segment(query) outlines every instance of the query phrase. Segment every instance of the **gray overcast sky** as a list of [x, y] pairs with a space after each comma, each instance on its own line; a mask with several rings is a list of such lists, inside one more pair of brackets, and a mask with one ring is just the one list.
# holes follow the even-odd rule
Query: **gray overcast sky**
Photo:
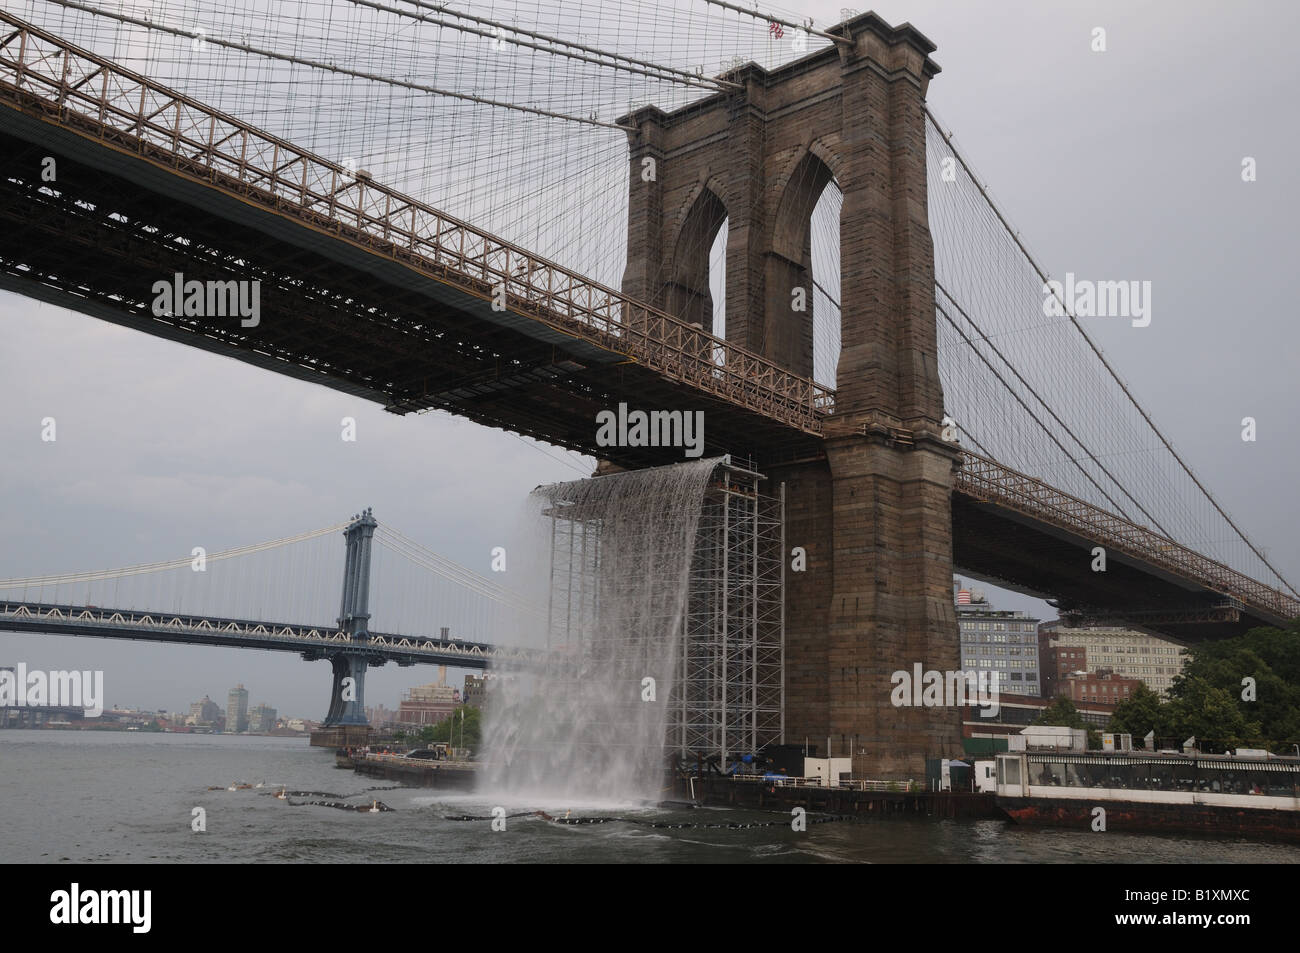
[[[1300, 83], [1292, 46], [1300, 30], [1300, 4], [1254, 1], [1225, 7], [1207, 2], [962, 4], [892, 0], [873, 7], [889, 22], [909, 21], [939, 45], [929, 101], [1048, 271], [1152, 280], [1153, 324], [1137, 334], [1123, 322], [1097, 324], [1095, 336], [1168, 436], [1237, 520], [1293, 582], [1300, 574], [1296, 519], [1298, 337], [1287, 283], [1299, 257], [1293, 217], [1300, 208], [1300, 132], [1293, 121]], [[0, 577], [121, 566], [275, 538], [339, 521], [364, 506], [407, 535], [481, 573], [531, 487], [576, 476], [576, 456], [439, 414], [399, 418], [343, 395], [1, 292], [0, 493], [5, 527]], [[220, 700], [236, 681], [286, 714], [321, 717], [328, 698], [328, 667], [281, 654], [0, 634], [0, 663], [24, 661], [34, 668], [103, 668], [110, 703], [176, 709], [207, 693]], [[395, 706], [401, 689], [432, 677], [435, 670], [385, 667], [371, 674], [366, 700]], [[339, 419], [350, 414], [358, 420], [358, 442], [339, 440]], [[824, 22], [837, 18], [839, 3], [800, 6]], [[40, 419], [58, 420], [58, 442], [40, 441]], [[1244, 415], [1259, 421], [1255, 444], [1239, 439]], [[1258, 182], [1241, 182], [1242, 157], [1258, 160]], [[1106, 28], [1108, 52], [1090, 52], [1090, 31]], [[1041, 604], [1015, 596], [1002, 605], [1033, 609]]]

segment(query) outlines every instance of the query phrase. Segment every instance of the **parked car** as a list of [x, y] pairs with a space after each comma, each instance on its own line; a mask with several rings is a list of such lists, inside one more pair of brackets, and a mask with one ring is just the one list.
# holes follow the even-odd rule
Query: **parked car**
[[444, 760], [446, 756], [445, 751], [435, 748], [417, 748], [407, 752], [405, 757], [414, 759], [429, 760]]

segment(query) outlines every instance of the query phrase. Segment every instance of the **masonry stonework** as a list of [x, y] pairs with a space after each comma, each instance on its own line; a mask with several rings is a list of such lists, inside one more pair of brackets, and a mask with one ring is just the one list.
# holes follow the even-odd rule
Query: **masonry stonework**
[[[812, 375], [811, 212], [832, 177], [843, 192], [841, 227], [841, 341], [834, 412], [824, 420], [824, 453], [813, 460], [784, 461], [777, 448], [755, 452], [770, 481], [787, 483], [787, 545], [805, 547], [808, 569], [786, 575], [786, 743], [812, 743], [840, 757], [851, 749], [855, 777], [922, 777], [925, 757], [960, 754], [960, 716], [954, 708], [893, 707], [890, 674], [899, 669], [957, 670], [959, 638], [951, 596], [952, 560], [951, 496], [956, 455], [940, 437], [943, 402], [936, 357], [933, 248], [927, 218], [924, 99], [929, 80], [939, 69], [928, 57], [935, 45], [908, 25], [895, 28], [868, 12], [835, 28], [851, 40], [769, 71], [751, 62], [723, 76], [739, 86], [670, 113], [648, 106], [620, 120], [630, 126], [630, 214], [624, 291], [709, 329], [712, 321], [707, 255], [724, 218], [728, 222], [725, 337], [807, 377]], [[806, 288], [807, 311], [794, 311], [792, 288]], [[654, 177], [643, 176], [646, 157], [653, 158]]]

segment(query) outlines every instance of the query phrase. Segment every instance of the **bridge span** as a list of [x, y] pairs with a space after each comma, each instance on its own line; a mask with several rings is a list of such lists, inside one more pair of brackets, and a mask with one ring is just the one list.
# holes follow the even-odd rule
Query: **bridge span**
[[311, 662], [343, 650], [365, 654], [374, 665], [390, 661], [402, 666], [436, 664], [483, 670], [495, 663], [537, 664], [545, 653], [452, 638], [436, 639], [375, 632], [354, 635], [343, 630], [302, 624], [179, 614], [173, 612], [0, 601], [0, 631], [64, 635], [292, 652]]
[[[495, 583], [425, 549], [396, 531], [383, 528], [367, 509], [347, 523], [206, 556], [198, 572], [191, 557], [116, 569], [0, 581], [0, 632], [58, 635], [297, 653], [305, 661], [330, 661], [334, 677], [324, 728], [339, 730], [350, 745], [364, 736], [366, 724], [364, 682], [368, 667], [390, 663], [405, 666], [432, 664], [482, 670], [497, 666], [512, 672], [536, 670], [563, 656], [541, 648], [495, 644], [451, 633], [458, 622], [489, 631], [545, 614]], [[408, 606], [384, 606], [388, 618], [423, 625], [423, 633], [372, 631], [372, 557], [377, 544], [417, 571], [415, 585], [404, 579], [384, 591], [421, 590]], [[321, 547], [342, 527], [346, 544], [340, 599], [318, 575], [337, 560], [312, 558], [311, 547]], [[192, 601], [207, 603], [207, 611], [158, 609], [157, 604]], [[234, 604], [271, 606], [256, 613], [213, 611], [213, 606]], [[287, 605], [299, 606], [314, 622], [293, 621], [278, 614]], [[338, 614], [334, 622], [322, 624], [323, 607], [337, 598]], [[88, 594], [81, 603], [67, 598], [73, 594]]]
[[[735, 453], [774, 467], [790, 460], [826, 459], [822, 441], [835, 409], [835, 393], [759, 354], [499, 238], [14, 18], [0, 13], [9, 31], [0, 44], [0, 214], [12, 227], [0, 231], [0, 286], [80, 312], [348, 392], [399, 413], [438, 408], [631, 467], [670, 462], [673, 449], [595, 446], [596, 413], [618, 403], [706, 412], [708, 453]], [[954, 459], [953, 536], [960, 571], [1041, 597], [1058, 598], [1069, 612], [1125, 619], [1181, 641], [1215, 637], [1300, 615], [1300, 600], [1198, 555], [1173, 540], [967, 449]], [[261, 327], [243, 329], [238, 318], [154, 314], [152, 288], [160, 273], [262, 281]], [[907, 448], [917, 437], [899, 418], [872, 411], [857, 431]], [[1104, 543], [1117, 549], [1110, 575], [1078, 573], [1092, 547]], [[41, 157], [59, 156], [57, 185], [40, 181]], [[492, 306], [501, 290], [506, 308]]]

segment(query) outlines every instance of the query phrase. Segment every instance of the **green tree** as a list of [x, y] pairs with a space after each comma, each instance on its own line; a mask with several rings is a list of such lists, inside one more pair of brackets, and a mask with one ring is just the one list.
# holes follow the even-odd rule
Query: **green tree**
[[1207, 679], [1194, 675], [1181, 679], [1178, 696], [1172, 697], [1168, 705], [1169, 725], [1185, 737], [1194, 735], [1207, 749], [1245, 747], [1259, 744], [1262, 734], [1259, 722], [1248, 720], [1237, 699], [1224, 688], [1214, 685]]
[[1167, 707], [1160, 695], [1149, 688], [1143, 683], [1139, 683], [1136, 689], [1129, 697], [1117, 706], [1108, 724], [1109, 731], [1120, 733], [1130, 733], [1136, 744], [1150, 732], [1154, 731], [1157, 738], [1168, 736], [1169, 730]]
[[1110, 723], [1113, 730], [1132, 733], [1136, 739], [1153, 730], [1159, 738], [1182, 740], [1193, 735], [1207, 750], [1259, 746], [1278, 751], [1300, 742], [1300, 619], [1283, 628], [1259, 627], [1236, 637], [1195, 645], [1181, 675], [1176, 677], [1164, 702], [1143, 686], [1117, 709]]
[[478, 748], [481, 742], [481, 714], [479, 709], [468, 705], [462, 705], [455, 709], [450, 718], [436, 724], [424, 726], [420, 731], [419, 739], [422, 744], [449, 743], [454, 747]]
[[[1205, 643], [1192, 649], [1190, 661], [1169, 691], [1172, 706], [1189, 728], [1195, 721], [1198, 713], [1208, 704], [1206, 686], [1220, 689], [1241, 716], [1240, 720], [1231, 718], [1214, 734], [1204, 736], [1225, 742], [1233, 741], [1275, 748], [1300, 741], [1300, 620], [1295, 620], [1285, 629], [1259, 627], [1234, 638]], [[1256, 733], [1253, 737], [1234, 734], [1237, 730], [1249, 732], [1252, 724]]]

